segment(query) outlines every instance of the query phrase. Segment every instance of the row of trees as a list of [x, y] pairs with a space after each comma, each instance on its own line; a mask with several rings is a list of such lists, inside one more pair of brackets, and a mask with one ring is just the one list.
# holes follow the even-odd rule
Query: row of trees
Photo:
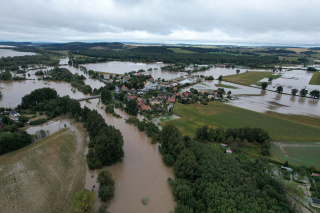
[[164, 162], [171, 158], [174, 171], [176, 177], [175, 181], [168, 179], [169, 184], [172, 186], [172, 191], [178, 206], [174, 209], [176, 213], [197, 212], [293, 212], [290, 208], [284, 189], [284, 184], [274, 179], [264, 172], [263, 164], [258, 160], [255, 162], [241, 162], [233, 156], [224, 154], [221, 150], [215, 148], [211, 145], [191, 140], [188, 136], [183, 138], [177, 128], [171, 124], [164, 126], [161, 135], [161, 143], [160, 150], [163, 155]]
[[[306, 88], [304, 88], [299, 91], [299, 90], [295, 88], [291, 90], [291, 94], [294, 96], [295, 96], [299, 93], [301, 97], [306, 97], [308, 93], [310, 94], [311, 97], [315, 99], [315, 98], [319, 98], [320, 96], [320, 91], [318, 90], [312, 90], [310, 93], [309, 92]], [[281, 85], [276, 88], [276, 92], [281, 94], [283, 91], [283, 87]], [[261, 86], [262, 88], [262, 90], [264, 90], [268, 87], [268, 83], [266, 82], [262, 82]]]

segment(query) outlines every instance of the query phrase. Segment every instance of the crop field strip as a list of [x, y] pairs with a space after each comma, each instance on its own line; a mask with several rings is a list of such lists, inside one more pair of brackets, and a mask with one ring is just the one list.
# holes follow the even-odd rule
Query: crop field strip
[[72, 207], [70, 204], [75, 193], [82, 188], [86, 170], [85, 161], [83, 154], [86, 147], [84, 129], [80, 125], [76, 124], [77, 128], [73, 126], [61, 130], [45, 138], [19, 150], [4, 155], [0, 157], [0, 181], [0, 185], [1, 189], [0, 194], [0, 205], [5, 212], [44, 212], [53, 211], [70, 212]]
[[273, 140], [281, 140], [285, 141], [296, 140], [320, 140], [320, 134], [319, 136], [320, 127], [316, 126], [317, 119], [315, 117], [312, 121], [312, 125], [307, 123], [303, 119], [299, 121], [296, 116], [289, 120], [290, 116], [284, 118], [275, 114], [272, 115], [260, 113], [248, 110], [218, 102], [211, 102], [207, 105], [197, 104], [184, 105], [179, 103], [175, 103], [174, 113], [182, 118], [166, 122], [173, 122], [185, 135], [194, 136], [196, 129], [204, 125], [208, 125], [209, 127], [238, 128], [246, 126], [263, 128], [268, 131]]

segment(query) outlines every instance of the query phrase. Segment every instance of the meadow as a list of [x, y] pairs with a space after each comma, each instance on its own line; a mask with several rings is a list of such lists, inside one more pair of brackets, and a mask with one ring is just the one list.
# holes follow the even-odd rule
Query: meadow
[[320, 72], [315, 72], [310, 80], [309, 84], [314, 85], [320, 85]]
[[252, 71], [248, 72], [250, 71], [239, 74], [232, 75], [226, 76], [224, 76], [222, 80], [229, 82], [247, 86], [249, 86], [255, 83], [264, 78], [266, 78], [273, 74], [272, 72], [268, 72]]
[[83, 188], [86, 172], [86, 160], [84, 153], [86, 146], [86, 132], [83, 126], [75, 122], [72, 126], [65, 128], [45, 138], [16, 151], [0, 156], [0, 200], [1, 212], [72, 212], [72, 207], [71, 203], [76, 192]]
[[[306, 123], [303, 119], [299, 120], [298, 119], [292, 120], [279, 116], [276, 114], [265, 114], [252, 111], [229, 105], [219, 102], [214, 101], [209, 103], [208, 105], [194, 104], [185, 105], [178, 103], [175, 104], [173, 112], [182, 118], [164, 122], [162, 123], [170, 122], [174, 123], [184, 135], [195, 136], [196, 129], [204, 125], [207, 125], [211, 127], [236, 128], [240, 128], [245, 126], [262, 128], [268, 131], [273, 140], [298, 140], [302, 141], [309, 140], [320, 140], [320, 133], [319, 135], [320, 127], [315, 126], [314, 123], [310, 124]], [[316, 122], [313, 119], [312, 122]]]
[[276, 141], [278, 142], [273, 142], [271, 146], [271, 152], [274, 157], [278, 160], [282, 162], [288, 161], [290, 163], [288, 164], [299, 165], [304, 165], [308, 167], [313, 166], [317, 169], [320, 170], [320, 160], [319, 156], [320, 148], [320, 142], [308, 141], [292, 141], [280, 142]]

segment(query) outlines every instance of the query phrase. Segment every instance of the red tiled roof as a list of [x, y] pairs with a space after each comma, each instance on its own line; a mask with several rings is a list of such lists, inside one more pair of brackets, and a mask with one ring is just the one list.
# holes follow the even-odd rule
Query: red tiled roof
[[142, 110], [148, 110], [148, 106], [144, 105], [141, 105], [140, 108]]

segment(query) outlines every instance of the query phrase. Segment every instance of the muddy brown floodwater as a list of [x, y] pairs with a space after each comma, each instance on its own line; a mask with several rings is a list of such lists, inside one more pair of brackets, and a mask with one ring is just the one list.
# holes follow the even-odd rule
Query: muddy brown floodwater
[[[105, 108], [103, 104], [98, 103], [98, 100], [90, 100], [91, 103], [85, 102], [81, 102], [82, 106], [86, 106], [91, 109], [97, 109], [103, 117], [108, 125], [112, 125], [123, 133], [125, 157], [122, 162], [107, 167], [115, 180], [115, 195], [113, 199], [106, 204], [108, 209], [112, 213], [118, 213], [137, 212], [142, 213], [147, 212], [162, 213], [167, 213], [174, 210], [175, 203], [169, 186], [167, 182], [168, 177], [174, 177], [172, 168], [169, 168], [164, 165], [161, 155], [158, 150], [158, 145], [151, 144], [151, 139], [141, 132], [133, 125], [125, 123], [124, 118], [130, 117], [125, 113], [117, 109], [116, 108], [116, 113], [120, 114], [123, 118], [121, 119], [113, 117], [111, 114], [106, 114], [104, 110]], [[94, 184], [96, 192], [98, 189], [98, 183], [96, 183], [97, 171], [89, 171], [87, 175], [85, 188], [91, 190]], [[150, 200], [147, 206], [143, 206], [141, 199], [146, 197]], [[95, 209], [104, 204], [97, 200], [95, 204]]]

